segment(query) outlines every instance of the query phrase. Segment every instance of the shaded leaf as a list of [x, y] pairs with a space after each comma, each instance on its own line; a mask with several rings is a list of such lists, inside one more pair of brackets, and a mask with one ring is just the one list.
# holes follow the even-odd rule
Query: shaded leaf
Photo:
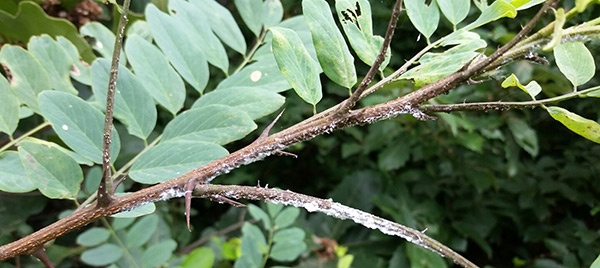
[[[177, 248], [177, 244], [173, 239], [168, 239], [159, 243], [153, 244], [144, 251], [141, 258], [142, 263], [142, 267], [156, 267], [164, 265], [172, 256], [173, 251]], [[197, 268], [204, 267], [202, 266], [198, 265]]]
[[155, 233], [158, 226], [159, 221], [159, 217], [155, 214], [151, 214], [138, 219], [134, 225], [129, 229], [126, 235], [126, 239], [127, 247], [133, 249], [141, 246], [148, 242]]
[[81, 255], [81, 259], [84, 263], [95, 266], [105, 266], [115, 262], [120, 259], [123, 255], [123, 249], [117, 245], [111, 244], [103, 244], [101, 246], [84, 251]]
[[146, 8], [145, 15], [155, 41], [168, 58], [178, 72], [193, 88], [202, 93], [208, 82], [209, 74], [208, 64], [200, 47], [189, 38], [187, 32], [188, 26], [181, 21], [173, 19], [168, 15], [162, 12], [153, 4], [149, 4]]
[[57, 148], [38, 143], [27, 141], [19, 143], [19, 155], [23, 166], [27, 175], [40, 191], [44, 195], [49, 198], [56, 199], [75, 199], [80, 188], [80, 185], [83, 180], [83, 174], [81, 169], [77, 163], [69, 156]]
[[[95, 163], [101, 163], [104, 117], [102, 113], [80, 98], [67, 93], [54, 91], [45, 91], [39, 95], [40, 104], [43, 116], [52, 124], [54, 130], [65, 144], [79, 154], [91, 160]], [[113, 127], [111, 149], [112, 162], [117, 158], [120, 148], [120, 141], [119, 136]]]
[[[282, 230], [277, 233], [285, 232], [278, 236], [274, 235], [278, 237], [278, 241], [274, 244], [269, 254], [270, 258], [274, 259], [274, 260], [286, 262], [295, 260], [297, 258], [306, 250], [307, 246], [303, 241], [304, 235], [304, 231], [298, 228], [292, 228], [290, 229]], [[290, 237], [283, 237], [287, 234], [292, 236]]]
[[575, 89], [580, 85], [586, 84], [594, 75], [596, 70], [593, 56], [592, 55], [582, 42], [567, 42], [554, 47], [554, 54], [556, 62], [559, 69], [573, 85]]
[[128, 55], [130, 63], [135, 71], [135, 75], [138, 77], [144, 88], [151, 94], [155, 101], [164, 107], [174, 115], [182, 108], [185, 98], [185, 85], [181, 78], [171, 66], [161, 51], [149, 42], [137, 35], [133, 35], [127, 39], [125, 46], [125, 50]]
[[216, 89], [238, 87], [246, 87], [261, 88], [261, 89], [273, 92], [281, 92], [290, 89], [291, 87], [287, 80], [283, 77], [272, 54], [269, 55], [269, 56], [251, 64], [246, 66], [240, 71], [223, 80], [217, 87]]
[[281, 211], [275, 218], [274, 223], [276, 228], [280, 229], [285, 228], [293, 224], [296, 220], [300, 213], [300, 209], [296, 207], [287, 207]]
[[58, 36], [57, 39], [58, 44], [62, 47], [64, 51], [74, 64], [70, 70], [70, 74], [72, 78], [81, 83], [87, 85], [91, 85], [90, 65], [86, 62], [80, 60], [79, 54], [76, 47], [67, 39], [61, 36]]
[[[116, 218], [135, 218], [151, 214], [155, 212], [156, 208], [155, 204], [151, 202], [132, 208], [128, 210], [124, 211], [111, 215], [111, 217]], [[123, 196], [129, 193], [115, 193], [115, 195], [119, 196]]]
[[439, 10], [437, 6], [437, 1], [430, 1], [430, 5], [426, 4], [426, 1], [418, 0], [405, 0], [404, 3], [408, 17], [417, 30], [426, 38], [429, 44], [429, 39], [438, 27], [440, 15], [439, 14]]
[[[110, 59], [113, 55], [115, 39], [115, 34], [105, 26], [98, 22], [94, 22], [87, 23], [80, 28], [80, 32], [81, 36], [91, 38], [90, 44], [93, 49], [99, 53], [102, 57]], [[126, 61], [125, 54], [121, 54], [121, 58], [120, 63], [125, 65]]]
[[263, 16], [263, 22], [264, 28], [268, 28], [279, 24], [282, 20], [284, 12], [283, 7], [280, 0], [265, 0], [263, 3], [263, 8], [262, 12]]
[[310, 56], [296, 33], [292, 30], [279, 27], [270, 28], [273, 35], [272, 45], [272, 49], [279, 68], [282, 74], [286, 79], [298, 95], [305, 101], [315, 106], [322, 98], [321, 84], [317, 64]]
[[5, 76], [0, 75], [0, 95], [2, 98], [0, 101], [0, 132], [3, 132], [11, 136], [16, 129], [18, 125], [19, 119], [19, 108], [20, 104], [18, 98], [14, 95], [12, 90], [8, 82], [4, 77]]
[[470, 9], [470, 5], [471, 1], [469, 0], [436, 0], [437, 4], [444, 15], [454, 26], [456, 29], [456, 25], [465, 19], [468, 14]]
[[412, 268], [421, 268], [436, 267], [441, 268], [448, 267], [443, 258], [439, 255], [427, 249], [411, 244], [412, 245], [407, 245], [406, 250], [406, 255], [410, 261]]
[[203, 13], [203, 14], [207, 19], [216, 35], [227, 45], [244, 56], [246, 52], [246, 46], [245, 39], [235, 20], [229, 11], [229, 10], [222, 6], [217, 1], [209, 0], [191, 0], [190, 2], [198, 7]]
[[262, 260], [262, 255], [261, 251], [265, 249], [266, 245], [266, 241], [262, 233], [259, 228], [252, 224], [245, 222], [242, 228], [242, 232], [241, 255], [239, 259], [235, 261], [234, 268], [256, 267], [260, 267]]
[[236, 8], [245, 24], [252, 32], [255, 36], [259, 36], [263, 25], [263, 0], [235, 0], [234, 3]]
[[515, 140], [519, 146], [527, 152], [533, 157], [537, 156], [539, 152], [539, 147], [538, 143], [537, 134], [534, 129], [531, 128], [527, 123], [522, 120], [517, 119], [513, 119], [508, 121], [508, 126]]
[[163, 134], [162, 143], [175, 138], [180, 140], [197, 141], [202, 141], [214, 143], [222, 145], [242, 138], [258, 127], [246, 113], [241, 113], [236, 109], [228, 106], [220, 105], [210, 105], [183, 112], [170, 122], [165, 128]]
[[[145, 140], [154, 128], [157, 120], [157, 113], [153, 100], [141, 83], [128, 69], [123, 66], [119, 65], [117, 81], [114, 98], [114, 117], [120, 120], [126, 126], [129, 133], [140, 138]], [[111, 64], [110, 60], [102, 58], [98, 58], [92, 65], [92, 71], [93, 75], [92, 84], [92, 89], [97, 99], [102, 107], [106, 107], [106, 94], [108, 87]]]
[[285, 98], [280, 95], [257, 87], [253, 88], [245, 87], [233, 87], [220, 89], [207, 93], [196, 101], [191, 108], [193, 109], [215, 104], [219, 104], [229, 106], [246, 113], [253, 119], [257, 119], [269, 114], [280, 108], [285, 103]]
[[103, 242], [107, 241], [110, 236], [110, 232], [105, 228], [99, 227], [94, 227], [89, 229], [78, 235], [76, 241], [78, 245], [89, 247], [98, 245]]
[[42, 91], [51, 89], [49, 77], [39, 61], [29, 52], [19, 46], [9, 45], [4, 45], [0, 52], [0, 62], [10, 70], [11, 78], [9, 82], [14, 92], [17, 96], [21, 103], [25, 104], [32, 110], [39, 114], [39, 104], [36, 96]]
[[600, 143], [600, 125], [596, 121], [590, 120], [579, 115], [571, 112], [561, 107], [550, 106], [546, 109], [552, 117], [556, 120], [560, 122], [567, 127], [567, 128], [583, 137], [596, 143]]
[[342, 35], [335, 23], [327, 2], [322, 0], [306, 0], [302, 2], [303, 12], [306, 22], [310, 28], [313, 42], [319, 62], [324, 73], [334, 82], [346, 88], [351, 88], [357, 81], [356, 71], [354, 65], [354, 59], [350, 52]]
[[268, 230], [269, 229], [271, 228], [271, 221], [269, 215], [259, 207], [253, 204], [248, 204], [248, 211], [253, 218], [258, 221], [262, 221], [263, 223], [264, 228]]
[[37, 188], [35, 183], [27, 175], [19, 157], [19, 153], [15, 151], [6, 151], [0, 154], [0, 191], [3, 191], [11, 193], [23, 193], [31, 191]]
[[29, 51], [40, 63], [45, 70], [47, 75], [53, 79], [49, 79], [53, 89], [60, 91], [64, 91], [76, 95], [78, 92], [71, 83], [70, 74], [71, 66], [75, 63], [71, 57], [67, 53], [60, 44], [49, 36], [44, 34], [45, 35], [32, 37], [27, 45]]
[[137, 161], [135, 162], [130, 170], [129, 175], [133, 180], [142, 183], [149, 184], [167, 181], [167, 180], [178, 177], [196, 168], [227, 155], [229, 153], [224, 148], [213, 143], [190, 140], [182, 140], [177, 139], [163, 142], [143, 153]]

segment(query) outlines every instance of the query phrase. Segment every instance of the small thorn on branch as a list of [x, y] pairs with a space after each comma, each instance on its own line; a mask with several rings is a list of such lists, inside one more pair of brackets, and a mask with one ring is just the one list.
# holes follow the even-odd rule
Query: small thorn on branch
[[187, 183], [185, 187], [185, 198], [184, 196], [185, 204], [185, 212], [186, 220], [188, 231], [190, 231], [191, 233], [190, 220], [191, 202], [192, 196], [192, 192], [194, 188], [196, 183], [196, 179], [192, 179], [187, 182]]
[[38, 259], [48, 268], [54, 268], [54, 266], [48, 257], [43, 246], [34, 250], [31, 255], [32, 255]]
[[269, 136], [269, 133], [270, 131], [278, 120], [279, 120], [283, 113], [284, 113], [285, 109], [283, 109], [277, 116], [263, 131], [259, 136], [256, 141], [261, 140]]

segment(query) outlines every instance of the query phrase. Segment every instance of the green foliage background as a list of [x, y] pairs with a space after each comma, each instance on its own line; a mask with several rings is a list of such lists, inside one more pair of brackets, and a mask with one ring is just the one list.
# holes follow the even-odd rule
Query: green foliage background
[[[326, 198], [370, 212], [420, 230], [461, 253], [476, 263], [496, 267], [587, 267], [600, 253], [598, 214], [600, 210], [600, 146], [567, 130], [540, 108], [499, 112], [463, 112], [438, 115], [438, 120], [424, 122], [405, 116], [366, 126], [348, 128], [289, 148], [298, 158], [272, 157], [218, 178], [219, 182], [231, 184], [266, 185]], [[277, 226], [267, 224], [266, 218], [276, 219], [277, 208], [263, 206], [263, 213], [235, 208], [202, 200], [193, 202], [192, 231], [188, 232], [185, 226], [182, 199], [156, 203], [155, 214], [136, 219], [122, 218], [103, 220], [77, 233], [72, 233], [58, 239], [48, 249], [50, 257], [61, 267], [75, 267], [84, 264], [128, 266], [130, 259], [146, 259], [148, 267], [161, 263], [187, 267], [231, 267], [240, 257], [238, 250], [245, 247], [244, 238], [262, 232], [267, 239], [278, 231]], [[348, 250], [346, 254], [353, 256], [352, 267], [433, 267], [452, 266], [439, 257], [397, 238], [325, 216], [303, 212], [289, 227], [306, 233], [303, 243], [291, 247], [304, 250], [290, 258], [274, 258], [262, 249], [255, 257], [271, 266], [282, 264], [298, 267], [315, 267], [319, 259], [314, 252], [319, 248], [311, 236], [333, 239]], [[4, 244], [52, 222], [74, 206], [64, 201], [50, 200], [36, 194], [16, 196], [0, 192], [0, 227], [0, 244]], [[515, 61], [494, 75], [501, 77], [515, 72], [521, 81], [537, 80], [548, 97], [571, 92], [572, 86], [555, 65], [544, 65], [531, 62]], [[439, 104], [495, 100], [529, 100], [526, 92], [501, 88], [499, 77], [480, 84], [460, 87], [436, 99]], [[402, 65], [405, 55], [413, 55], [426, 45], [424, 41], [414, 42], [418, 34], [406, 16], [401, 16], [397, 33], [391, 45], [392, 56], [385, 73]], [[499, 21], [476, 30], [492, 48], [506, 43], [536, 10], [527, 10], [516, 19]], [[116, 166], [123, 166], [158, 132], [128, 135], [122, 124], [116, 124], [122, 147]], [[312, 115], [312, 108], [288, 90], [285, 94], [285, 113], [273, 131], [282, 129]], [[411, 82], [402, 81], [389, 84], [361, 102], [362, 106], [380, 102], [414, 90]], [[560, 105], [587, 118], [600, 118], [597, 100], [589, 98], [564, 102]], [[323, 97], [316, 110], [338, 103], [347, 96], [347, 90], [323, 78]], [[384, 35], [392, 3], [373, 1], [372, 5], [374, 34]], [[100, 172], [97, 167], [85, 168], [83, 196], [95, 191]], [[188, 246], [218, 230], [239, 222], [240, 217], [248, 222], [234, 231], [213, 237], [196, 250]], [[20, 134], [44, 123], [40, 116], [32, 116], [21, 121], [16, 133]], [[163, 130], [176, 111], [159, 109], [156, 130]], [[301, 12], [300, 2], [283, 0], [285, 18]], [[157, 7], [166, 7], [164, 1], [134, 1], [134, 17], [142, 15], [145, 3], [156, 2]], [[184, 107], [189, 109], [201, 91], [188, 85]], [[230, 151], [252, 142], [258, 134], [254, 133], [224, 147]], [[600, 16], [599, 5], [592, 5], [579, 17], [583, 21]], [[10, 30], [0, 28], [4, 42], [26, 42], [29, 38], [7, 34]], [[209, 89], [215, 88], [223, 73], [211, 65], [212, 78], [206, 82]], [[433, 39], [453, 31], [453, 23], [443, 20]], [[49, 130], [37, 134], [38, 139], [58, 141], [56, 134]], [[256, 34], [252, 29], [241, 27], [249, 45]], [[598, 55], [599, 41], [585, 43], [594, 55]], [[240, 55], [229, 49], [227, 55], [233, 62], [241, 61]], [[357, 60], [357, 74], [365, 74], [368, 66]], [[127, 180], [122, 187], [131, 191], [141, 185]], [[333, 267], [344, 254], [324, 262], [326, 267]], [[91, 52], [87, 43], [77, 47], [81, 55]], [[115, 248], [104, 242], [114, 240], [126, 243]], [[271, 117], [256, 120], [259, 127], [268, 124]], [[14, 6], [6, 3], [2, 10], [13, 12]], [[552, 53], [541, 54], [552, 61]], [[600, 84], [597, 76], [589, 84]], [[30, 260], [23, 260], [28, 265], [36, 265]], [[233, 10], [235, 5], [228, 2], [227, 7]], [[97, 255], [113, 257], [95, 259]], [[206, 262], [206, 266], [192, 265]], [[103, 21], [110, 26], [114, 21]], [[240, 22], [238, 13], [232, 12]], [[79, 94], [92, 94], [89, 90]]]

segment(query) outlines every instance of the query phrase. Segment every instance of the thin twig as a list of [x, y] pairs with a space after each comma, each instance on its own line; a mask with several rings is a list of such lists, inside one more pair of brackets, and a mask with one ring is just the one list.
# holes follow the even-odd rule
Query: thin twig
[[379, 53], [376, 58], [373, 64], [357, 88], [354, 92], [348, 99], [344, 101], [336, 113], [340, 114], [344, 114], [348, 112], [351, 108], [355, 106], [359, 99], [361, 98], [362, 94], [379, 70], [381, 65], [385, 59], [387, 51], [391, 42], [402, 7], [402, 0], [397, 0], [392, 11], [391, 17], [385, 34], [384, 41]]
[[273, 203], [277, 203], [305, 208], [308, 212], [313, 212], [317, 211], [342, 220], [349, 219], [370, 229], [376, 229], [387, 235], [392, 235], [401, 237], [414, 244], [428, 249], [452, 260], [463, 267], [477, 267], [477, 266], [441, 243], [429, 237], [423, 232], [418, 231], [411, 228], [382, 218], [357, 209], [352, 208], [330, 200], [322, 199], [297, 193], [287, 190], [283, 190], [271, 188], [231, 185], [200, 184], [196, 186], [193, 194], [202, 197], [208, 197], [216, 195], [237, 199], [266, 200]]
[[104, 126], [102, 150], [102, 177], [98, 189], [98, 200], [97, 205], [100, 207], [107, 207], [113, 200], [113, 187], [112, 183], [110, 146], [112, 138], [113, 117], [114, 109], [114, 97], [116, 89], [117, 80], [120, 56], [125, 27], [128, 21], [127, 16], [131, 0], [125, 0], [123, 5], [121, 18], [119, 23], [118, 34], [116, 38], [113, 50], [113, 54], [106, 100], [106, 110]]

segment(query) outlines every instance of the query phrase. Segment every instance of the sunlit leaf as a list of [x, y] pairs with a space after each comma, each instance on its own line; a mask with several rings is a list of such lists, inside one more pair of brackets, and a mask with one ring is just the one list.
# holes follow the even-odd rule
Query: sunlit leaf
[[541, 86], [535, 81], [531, 81], [530, 83], [526, 85], [522, 85], [518, 79], [515, 74], [512, 74], [504, 80], [501, 85], [504, 88], [515, 86], [519, 88], [528, 94], [534, 99], [542, 90]]
[[426, 4], [426, 1], [418, 0], [405, 0], [404, 3], [408, 17], [418, 31], [429, 41], [429, 39], [438, 27], [439, 20], [440, 16], [438, 7], [437, 6], [437, 1], [432, 1], [428, 4]]
[[582, 85], [589, 81], [595, 74], [596, 70], [594, 58], [590, 52], [582, 42], [567, 42], [554, 47], [554, 54], [557, 65], [559, 69], [573, 85], [575, 89], [580, 85]]
[[454, 26], [456, 29], [456, 25], [465, 19], [469, 12], [471, 0], [436, 0], [437, 4], [444, 15]]
[[168, 58], [180, 75], [195, 89], [199, 92], [203, 92], [208, 82], [209, 75], [208, 64], [200, 47], [189, 38], [187, 32], [188, 26], [180, 21], [172, 18], [168, 15], [162, 12], [153, 4], [149, 4], [146, 8], [145, 15], [155, 41]]
[[552, 117], [556, 120], [560, 122], [572, 131], [582, 136], [583, 137], [596, 143], [600, 143], [600, 125], [596, 121], [590, 120], [579, 115], [571, 112], [563, 108], [554, 106], [550, 106], [546, 109]]
[[286, 79], [298, 95], [305, 101], [315, 106], [322, 98], [321, 84], [317, 64], [310, 56], [306, 50], [297, 34], [292, 30], [279, 27], [273, 27], [269, 29], [273, 32], [272, 49], [279, 68], [282, 74]]
[[563, 36], [563, 27], [566, 21], [566, 16], [563, 8], [558, 8], [560, 9], [554, 10], [555, 17], [554, 26], [554, 30], [552, 35], [552, 39], [543, 47], [543, 51], [549, 51], [553, 49], [558, 45], [561, 44]]
[[235, 0], [234, 2], [235, 6], [244, 22], [249, 29], [253, 32], [255, 36], [259, 36], [261, 30], [263, 26], [263, 0]]
[[342, 35], [335, 23], [327, 2], [322, 0], [306, 0], [302, 2], [305, 19], [311, 30], [313, 40], [319, 62], [325, 74], [334, 82], [346, 88], [351, 88], [357, 81], [356, 71], [354, 65], [354, 59], [350, 52]]
[[212, 268], [215, 258], [213, 251], [208, 247], [200, 247], [195, 249], [185, 256], [185, 258], [181, 264], [181, 268]]
[[198, 7], [198, 10], [203, 11], [203, 14], [207, 19], [216, 35], [227, 45], [244, 56], [246, 50], [246, 45], [244, 37], [235, 20], [230, 12], [216, 1], [210, 0], [191, 0], [190, 2]]
[[50, 81], [46, 72], [37, 59], [30, 53], [24, 49], [18, 46], [8, 45], [4, 45], [0, 52], [0, 61], [5, 67], [9, 69], [11, 76], [10, 85], [20, 101], [28, 106], [32, 110], [39, 113], [39, 106], [37, 96], [42, 91], [51, 89]]
[[83, 180], [83, 173], [77, 162], [57, 148], [38, 143], [25, 141], [20, 143], [18, 149], [20, 158], [26, 173], [42, 194], [49, 198], [58, 199], [75, 199], [80, 189], [80, 185]]
[[[114, 117], [118, 119], [126, 126], [129, 133], [142, 139], [146, 139], [155, 126], [157, 118], [157, 112], [152, 98], [144, 88], [142, 84], [137, 77], [132, 74], [127, 68], [119, 65], [117, 81], [114, 98]], [[108, 85], [111, 66], [111, 62], [107, 59], [99, 58], [92, 65], [92, 89], [95, 95], [102, 107], [106, 107], [106, 93], [108, 89]]]
[[129, 175], [133, 180], [141, 183], [150, 184], [162, 182], [178, 177], [196, 168], [227, 155], [229, 153], [224, 148], [213, 143], [198, 141], [177, 140], [163, 142], [143, 153], [130, 170]]
[[[79, 154], [91, 160], [96, 163], [101, 163], [104, 120], [103, 114], [91, 105], [80, 98], [67, 93], [54, 91], [44, 91], [39, 97], [42, 114], [52, 125], [54, 130], [65, 144]], [[120, 141], [119, 136], [113, 127], [111, 148], [112, 162], [117, 158], [120, 148]]]
[[71, 83], [70, 74], [71, 66], [75, 63], [69, 55], [68, 55], [60, 44], [47, 35], [40, 36], [35, 36], [30, 39], [28, 45], [27, 43], [28, 50], [40, 63], [45, 70], [48, 76], [53, 79], [49, 79], [53, 89], [60, 91], [64, 91], [73, 94], [77, 94], [78, 92]]
[[511, 0], [510, 3], [518, 10], [524, 10], [536, 5], [540, 4], [545, 2], [545, 0]]
[[283, 77], [272, 54], [271, 54], [245, 67], [240, 71], [223, 80], [217, 87], [218, 89], [225, 88], [232, 88], [237, 87], [241, 88], [248, 87], [258, 88], [273, 92], [281, 92], [290, 89], [291, 87], [287, 80]]
[[19, 121], [19, 108], [20, 104], [18, 98], [14, 95], [12, 90], [8, 82], [4, 77], [0, 75], [0, 95], [2, 98], [0, 101], [0, 132], [3, 132], [11, 136], [16, 129]]
[[11, 193], [20, 193], [29, 192], [36, 189], [36, 184], [27, 175], [19, 157], [19, 153], [15, 151], [6, 151], [0, 154], [0, 191], [3, 191]]
[[280, 108], [285, 103], [285, 98], [280, 95], [270, 91], [264, 90], [260, 88], [240, 87], [235, 87], [233, 88], [225, 88], [213, 91], [206, 94], [197, 100], [191, 108], [193, 109], [206, 106], [213, 104], [219, 104], [233, 107], [248, 114], [253, 119], [257, 119], [269, 114]]
[[[112, 31], [105, 26], [98, 22], [91, 22], [87, 23], [80, 28], [80, 32], [81, 36], [92, 38], [90, 42], [89, 42], [94, 50], [98, 52], [102, 57], [107, 58], [112, 58], [113, 52], [114, 50], [115, 36]], [[121, 56], [121, 64], [125, 64], [126, 62], [124, 53]]]
[[185, 85], [181, 78], [171, 66], [160, 50], [150, 43], [137, 35], [133, 35], [127, 39], [125, 50], [129, 57], [130, 63], [135, 70], [135, 74], [139, 79], [145, 89], [151, 94], [155, 101], [164, 107], [174, 115], [183, 107], [183, 103], [185, 99]]
[[479, 27], [490, 22], [497, 20], [504, 17], [508, 17], [513, 18], [516, 16], [517, 12], [516, 8], [508, 2], [502, 0], [498, 0], [493, 2], [490, 6], [485, 7], [480, 16], [475, 21], [464, 27], [465, 30], [471, 30]]

